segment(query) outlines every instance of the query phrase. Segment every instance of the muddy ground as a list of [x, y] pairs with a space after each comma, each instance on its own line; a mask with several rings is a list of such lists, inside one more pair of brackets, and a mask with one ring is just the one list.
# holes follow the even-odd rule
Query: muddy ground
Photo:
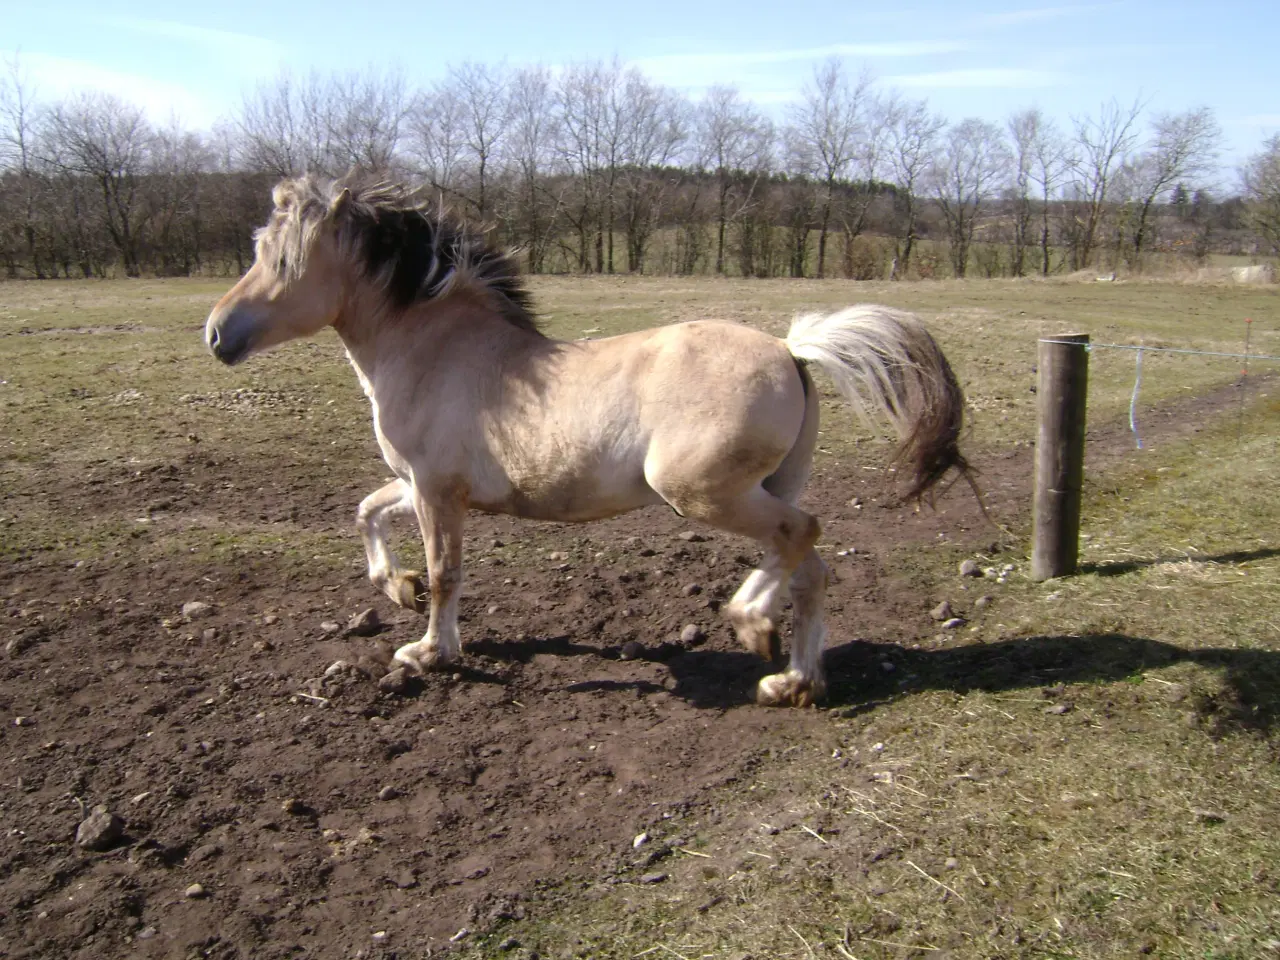
[[[419, 637], [426, 621], [395, 608], [368, 585], [351, 517], [373, 474], [336, 461], [323, 476], [251, 451], [203, 448], [145, 469], [105, 461], [76, 476], [37, 476], [6, 494], [17, 514], [34, 498], [67, 515], [148, 519], [143, 541], [174, 535], [191, 519], [345, 536], [352, 562], [342, 570], [276, 550], [164, 559], [47, 549], [22, 555], [5, 570], [0, 669], [3, 836], [0, 840], [0, 957], [420, 957], [448, 951], [450, 938], [537, 909], [543, 890], [567, 881], [597, 884], [642, 877], [648, 865], [631, 838], [653, 824], [679, 819], [715, 789], [742, 779], [773, 745], [822, 735], [828, 712], [765, 710], [748, 702], [755, 682], [769, 667], [739, 651], [717, 612], [757, 557], [751, 544], [691, 526], [658, 508], [590, 526], [537, 525], [477, 515], [470, 521], [463, 615], [465, 663], [455, 674], [433, 675], [402, 695], [381, 692], [373, 679], [394, 646]], [[884, 662], [966, 642], [961, 633], [942, 638], [929, 613], [936, 592], [893, 559], [906, 547], [947, 543], [999, 564], [1023, 549], [983, 520], [963, 483], [920, 514], [892, 503], [881, 476], [852, 463], [825, 463], [804, 504], [822, 518], [835, 578], [828, 601], [833, 708], [859, 709], [912, 683], [885, 673]], [[1026, 528], [1032, 452], [1024, 447], [977, 457], [991, 512], [1014, 531]], [[1146, 441], [1185, 434], [1206, 417], [1232, 410], [1234, 392], [1227, 390], [1144, 419]], [[76, 845], [77, 824], [99, 803], [123, 819], [123, 835], [99, 852]], [[1132, 448], [1119, 426], [1103, 425], [1090, 444], [1095, 466]], [[369, 606], [379, 612], [384, 629], [368, 639], [325, 631]], [[339, 658], [360, 664], [364, 672], [321, 676]], [[196, 620], [180, 613], [189, 600], [212, 605]], [[639, 659], [622, 659], [622, 645], [634, 639], [644, 646]], [[706, 636], [681, 642], [688, 623]]]

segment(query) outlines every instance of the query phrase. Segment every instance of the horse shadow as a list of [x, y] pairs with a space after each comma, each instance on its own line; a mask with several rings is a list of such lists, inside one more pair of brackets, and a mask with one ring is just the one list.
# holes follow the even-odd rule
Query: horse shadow
[[1255, 560], [1269, 559], [1280, 555], [1280, 548], [1262, 548], [1248, 551], [1236, 551], [1210, 556], [1194, 556], [1182, 555], [1119, 561], [1108, 561], [1080, 564], [1081, 574], [1092, 574], [1106, 577], [1123, 575], [1162, 564], [1189, 561], [1214, 564], [1237, 564]]
[[[855, 640], [827, 649], [828, 696], [825, 706], [844, 710], [846, 717], [860, 714], [911, 694], [934, 690], [999, 692], [1070, 684], [1116, 682], [1140, 677], [1145, 671], [1188, 662], [1223, 671], [1223, 691], [1206, 701], [1193, 701], [1191, 706], [1223, 723], [1266, 731], [1280, 723], [1280, 652], [1216, 648], [1188, 650], [1158, 640], [1115, 633], [1063, 636], [1035, 636], [942, 649], [916, 649], [893, 643]], [[676, 682], [673, 693], [699, 707], [724, 709], [750, 702], [758, 678], [781, 667], [767, 665], [746, 653], [692, 652], [667, 661]]]

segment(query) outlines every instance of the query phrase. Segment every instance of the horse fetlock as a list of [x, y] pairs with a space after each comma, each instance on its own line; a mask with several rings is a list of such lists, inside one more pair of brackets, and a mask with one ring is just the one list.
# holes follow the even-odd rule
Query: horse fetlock
[[416, 571], [406, 571], [396, 575], [388, 581], [386, 591], [389, 597], [401, 607], [423, 613], [427, 610], [428, 590], [420, 573]]
[[782, 673], [769, 675], [761, 679], [757, 688], [757, 703], [766, 706], [785, 706], [808, 707], [824, 699], [826, 693], [825, 682], [821, 676], [805, 677], [794, 671], [789, 670]]
[[772, 619], [755, 610], [729, 607], [725, 613], [742, 645], [749, 651], [767, 660], [775, 659], [780, 655], [781, 647], [780, 636]]

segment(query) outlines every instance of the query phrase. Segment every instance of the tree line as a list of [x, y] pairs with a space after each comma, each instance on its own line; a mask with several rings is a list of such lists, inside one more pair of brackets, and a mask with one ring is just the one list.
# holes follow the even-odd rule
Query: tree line
[[1141, 269], [1155, 250], [1201, 259], [1213, 252], [1280, 253], [1280, 136], [1267, 141], [1242, 172], [1240, 195], [1217, 198], [1204, 187], [1214, 173], [1222, 132], [1209, 108], [1148, 116], [1143, 103], [1111, 101], [1061, 127], [1035, 107], [1016, 112], [1002, 125], [973, 117], [950, 122], [919, 101], [850, 73], [838, 58], [817, 66], [781, 122], [771, 119], [731, 86], [715, 86], [696, 102], [617, 62], [583, 62], [561, 69], [462, 64], [428, 89], [413, 90], [397, 72], [281, 75], [246, 94], [237, 110], [205, 132], [151, 122], [138, 106], [98, 91], [42, 102], [14, 58], [0, 82], [0, 272], [11, 278], [183, 275], [243, 272], [252, 261], [251, 231], [265, 219], [272, 183], [307, 171], [337, 176], [357, 166], [414, 182], [465, 218], [495, 230], [502, 243], [521, 249], [530, 272], [713, 274], [871, 279], [947, 275], [1021, 276], [1087, 269]]

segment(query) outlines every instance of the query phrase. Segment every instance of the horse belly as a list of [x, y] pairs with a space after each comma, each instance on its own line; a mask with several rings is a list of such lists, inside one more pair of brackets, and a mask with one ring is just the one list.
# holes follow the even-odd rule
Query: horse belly
[[513, 471], [503, 489], [484, 493], [474, 489], [470, 505], [485, 512], [501, 513], [528, 519], [580, 522], [603, 519], [662, 501], [645, 481], [641, 464], [615, 470], [602, 470], [579, 463], [578, 469], [551, 468]]

